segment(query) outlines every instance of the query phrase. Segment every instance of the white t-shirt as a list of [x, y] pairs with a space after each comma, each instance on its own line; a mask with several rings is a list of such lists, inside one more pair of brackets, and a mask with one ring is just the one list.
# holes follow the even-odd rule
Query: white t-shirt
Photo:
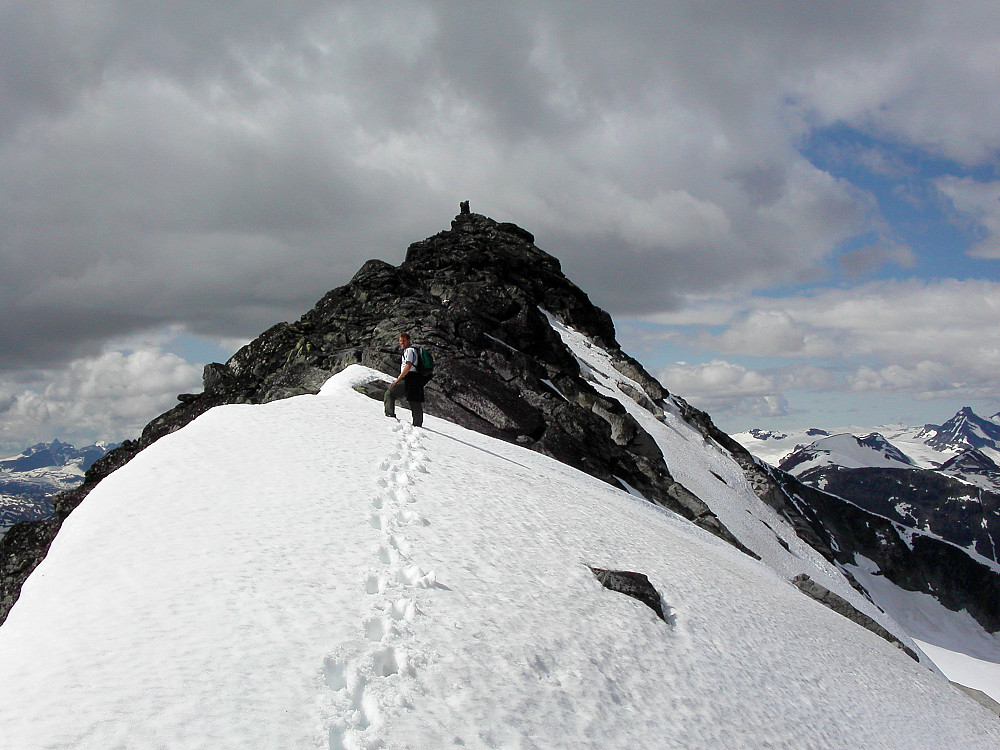
[[412, 367], [412, 371], [416, 370], [418, 362], [418, 357], [416, 348], [411, 346], [405, 349], [402, 355], [401, 362], [401, 373], [405, 366], [408, 361]]

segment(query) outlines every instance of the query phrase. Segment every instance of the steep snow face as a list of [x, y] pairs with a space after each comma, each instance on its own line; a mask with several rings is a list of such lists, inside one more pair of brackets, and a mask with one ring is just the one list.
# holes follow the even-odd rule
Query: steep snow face
[[[334, 377], [319, 394], [268, 403], [218, 407], [155, 443], [96, 487], [65, 525], [0, 630], [0, 737], [11, 748], [402, 748], [479, 747], [609, 748], [998, 747], [1000, 725], [988, 712], [885, 641], [804, 596], [781, 575], [677, 516], [536, 453], [427, 417], [423, 431], [381, 416], [381, 405], [352, 390], [356, 383], [383, 375], [355, 366]], [[667, 622], [642, 603], [602, 588], [587, 566], [644, 572], [660, 593]], [[720, 458], [720, 483], [736, 481]], [[672, 469], [691, 461], [682, 451]], [[685, 429], [670, 420], [663, 430]]]
[[1000, 702], [1000, 635], [987, 633], [966, 611], [954, 612], [944, 607], [930, 595], [900, 588], [880, 574], [875, 574], [879, 567], [871, 561], [859, 556], [856, 565], [847, 567], [857, 579], [876, 599], [917, 641], [920, 646], [950, 678], [966, 686], [981, 690]]
[[629, 394], [641, 390], [640, 386], [617, 370], [610, 355], [583, 335], [547, 314], [550, 323], [590, 375], [595, 388], [617, 399], [655, 440], [673, 477], [705, 502], [735, 536], [786, 580], [803, 573], [849, 601], [857, 608], [891, 631], [899, 628], [848, 583], [843, 575], [810, 546], [800, 539], [788, 522], [774, 510], [760, 501], [749, 484], [742, 469], [727, 451], [683, 419], [675, 402], [663, 403], [664, 413], [660, 417], [639, 405]]
[[798, 476], [810, 469], [822, 466], [840, 466], [846, 468], [915, 468], [916, 463], [877, 432], [860, 437], [849, 434], [840, 434], [820, 439], [803, 448], [798, 449], [781, 461], [779, 468], [792, 474]]

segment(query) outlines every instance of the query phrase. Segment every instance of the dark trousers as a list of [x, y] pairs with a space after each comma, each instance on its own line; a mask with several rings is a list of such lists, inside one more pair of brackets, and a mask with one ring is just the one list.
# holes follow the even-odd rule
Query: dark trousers
[[[395, 401], [406, 398], [410, 408], [413, 426], [418, 427], [422, 426], [423, 416], [423, 398], [422, 388], [413, 388], [417, 383], [407, 384], [411, 377], [420, 377], [414, 373], [406, 376], [403, 380], [386, 390], [384, 398], [385, 414], [389, 417], [395, 417]], [[416, 393], [419, 389], [420, 400], [415, 400]]]

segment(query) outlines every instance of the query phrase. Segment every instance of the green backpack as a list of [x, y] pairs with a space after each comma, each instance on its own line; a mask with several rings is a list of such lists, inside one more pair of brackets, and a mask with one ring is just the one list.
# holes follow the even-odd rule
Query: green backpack
[[434, 361], [430, 352], [426, 349], [422, 347], [417, 347], [417, 360], [416, 371], [426, 380], [430, 380], [433, 376]]

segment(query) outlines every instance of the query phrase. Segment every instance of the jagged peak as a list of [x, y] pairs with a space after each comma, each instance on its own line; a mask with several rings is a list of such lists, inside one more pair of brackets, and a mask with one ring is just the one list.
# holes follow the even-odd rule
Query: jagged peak
[[531, 267], [536, 272], [561, 276], [561, 265], [555, 257], [537, 247], [532, 233], [514, 223], [497, 221], [480, 213], [461, 213], [452, 220], [451, 228], [409, 246], [402, 267], [414, 272], [439, 270], [455, 263], [460, 264], [465, 272], [480, 276], [499, 271], [505, 272]]

